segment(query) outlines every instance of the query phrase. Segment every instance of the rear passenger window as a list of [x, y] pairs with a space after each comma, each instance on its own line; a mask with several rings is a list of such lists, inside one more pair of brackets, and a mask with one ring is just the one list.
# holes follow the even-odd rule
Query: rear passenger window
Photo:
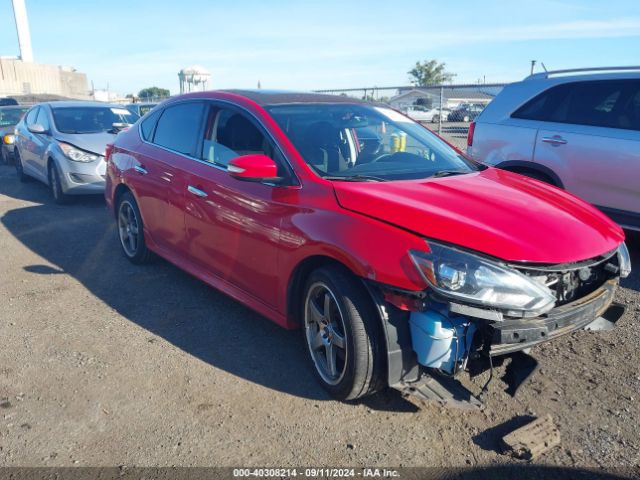
[[548, 121], [551, 114], [566, 100], [569, 89], [567, 84], [551, 88], [535, 97], [517, 110], [510, 117], [517, 118], [531, 120]]
[[164, 111], [158, 121], [153, 139], [153, 143], [158, 145], [183, 154], [192, 155], [195, 149], [200, 130], [204, 105], [200, 102], [189, 102], [167, 107]]
[[150, 140], [152, 136], [153, 132], [162, 111], [158, 110], [147, 117], [142, 121], [140, 127], [142, 136], [144, 140]]

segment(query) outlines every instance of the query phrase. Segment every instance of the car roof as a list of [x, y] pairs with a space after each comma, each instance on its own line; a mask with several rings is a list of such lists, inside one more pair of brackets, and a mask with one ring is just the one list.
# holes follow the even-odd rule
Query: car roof
[[0, 110], [20, 110], [22, 109], [27, 110], [31, 108], [31, 106], [27, 105], [6, 105], [4, 106], [0, 106]]
[[52, 109], [63, 108], [75, 108], [79, 107], [98, 108], [126, 108], [122, 105], [91, 101], [55, 101], [51, 102], [44, 102], [39, 105], [49, 105]]
[[329, 95], [320, 93], [300, 92], [295, 92], [283, 90], [252, 90], [231, 89], [227, 90], [211, 90], [203, 92], [194, 92], [170, 98], [169, 102], [178, 101], [184, 98], [208, 98], [213, 99], [223, 97], [225, 93], [245, 98], [254, 102], [261, 106], [285, 105], [298, 104], [338, 103], [366, 105], [372, 105], [373, 103], [351, 97], [347, 97], [340, 95]]

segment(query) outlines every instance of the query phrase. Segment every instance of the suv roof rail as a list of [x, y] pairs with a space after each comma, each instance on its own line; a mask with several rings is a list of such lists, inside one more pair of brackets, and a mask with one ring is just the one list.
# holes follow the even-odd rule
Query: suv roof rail
[[611, 67], [598, 67], [586, 68], [566, 69], [551, 71], [546, 71], [532, 74], [525, 78], [525, 80], [543, 78], [548, 78], [552, 76], [559, 75], [577, 73], [600, 72], [630, 71], [640, 71], [640, 66], [615, 66]]

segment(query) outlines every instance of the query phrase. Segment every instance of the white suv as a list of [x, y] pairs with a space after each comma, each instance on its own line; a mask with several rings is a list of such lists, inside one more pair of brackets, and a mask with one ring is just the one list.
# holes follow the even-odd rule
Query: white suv
[[618, 67], [594, 69], [566, 70], [536, 74], [504, 88], [469, 128], [467, 153], [476, 160], [538, 179], [568, 190], [597, 206], [625, 228], [640, 230], [640, 67]]

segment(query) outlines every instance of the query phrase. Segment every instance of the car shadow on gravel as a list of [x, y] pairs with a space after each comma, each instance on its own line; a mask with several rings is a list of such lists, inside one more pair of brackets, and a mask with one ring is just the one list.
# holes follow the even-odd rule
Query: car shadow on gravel
[[[69, 205], [59, 206], [53, 203], [46, 186], [33, 182], [21, 184], [0, 174], [0, 194], [37, 204], [10, 210], [0, 220], [2, 224], [12, 235], [49, 264], [25, 265], [24, 270], [35, 275], [47, 276], [66, 274], [77, 280], [94, 295], [127, 319], [152, 333], [141, 348], [146, 348], [160, 337], [188, 353], [217, 368], [260, 385], [297, 396], [317, 400], [331, 400], [313, 377], [300, 331], [285, 330], [235, 301], [161, 259], [147, 266], [134, 266], [123, 257], [116, 235], [115, 223], [106, 208], [104, 200], [98, 197], [81, 197]], [[383, 392], [366, 400], [365, 405], [373, 410], [404, 412], [417, 411], [415, 406], [392, 392]]]

